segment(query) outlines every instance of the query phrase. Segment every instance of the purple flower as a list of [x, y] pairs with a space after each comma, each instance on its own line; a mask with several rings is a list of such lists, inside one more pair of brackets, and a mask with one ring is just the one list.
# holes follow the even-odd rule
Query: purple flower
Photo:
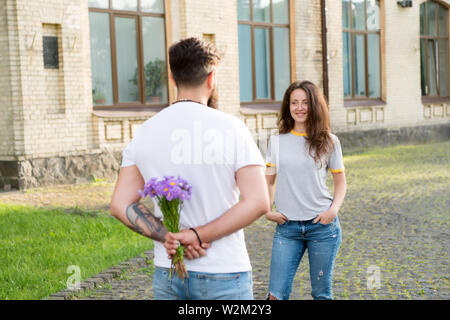
[[192, 190], [192, 186], [185, 180], [178, 176], [175, 180], [175, 176], [164, 176], [162, 180], [158, 180], [157, 178], [152, 178], [144, 185], [144, 189], [138, 191], [141, 197], [147, 197], [145, 196], [156, 197], [165, 197], [169, 202], [175, 199], [179, 199], [182, 201], [191, 199]]
[[176, 185], [181, 189], [180, 195], [180, 199], [185, 200], [186, 200], [190, 199], [192, 191], [191, 190], [192, 188], [190, 184], [185, 180], [180, 177], [178, 177], [176, 181]]
[[179, 197], [179, 198], [181, 201], [188, 200], [190, 198], [187, 193], [186, 191], [181, 191]]
[[[146, 196], [155, 197], [163, 215], [164, 226], [171, 232], [179, 232], [179, 222], [184, 200], [190, 199], [192, 191], [191, 185], [185, 180], [178, 176], [175, 180], [175, 176], [164, 176], [163, 179], [152, 178], [144, 184], [143, 190], [138, 190], [139, 194], [144, 199]], [[184, 246], [179, 246], [176, 255], [172, 260], [172, 264], [180, 275], [179, 270], [185, 270], [183, 259]]]
[[157, 182], [157, 178], [151, 178], [146, 184], [145, 182], [144, 189], [138, 191], [141, 197], [145, 197], [148, 196], [152, 197], [156, 196], [155, 186]]

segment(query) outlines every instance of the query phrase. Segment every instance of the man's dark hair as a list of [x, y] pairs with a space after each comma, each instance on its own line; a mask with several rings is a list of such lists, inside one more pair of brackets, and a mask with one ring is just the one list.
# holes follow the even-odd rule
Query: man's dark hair
[[203, 82], [221, 60], [220, 55], [216, 47], [212, 43], [200, 38], [192, 37], [190, 38], [184, 39], [172, 45], [169, 50], [169, 57], [170, 69], [177, 86], [191, 87], [195, 87], [203, 83]]

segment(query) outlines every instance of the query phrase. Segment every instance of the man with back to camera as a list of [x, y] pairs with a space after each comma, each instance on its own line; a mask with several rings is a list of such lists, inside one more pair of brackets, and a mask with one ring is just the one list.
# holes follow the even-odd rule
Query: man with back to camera
[[[253, 299], [251, 265], [245, 243], [243, 228], [270, 210], [268, 193], [265, 182], [265, 162], [246, 125], [239, 118], [207, 106], [214, 103], [217, 72], [220, 56], [214, 45], [199, 38], [190, 38], [179, 41], [169, 48], [169, 58], [171, 75], [177, 87], [177, 101], [146, 121], [123, 152], [122, 164], [111, 202], [111, 214], [131, 229], [154, 240], [155, 268], [153, 283], [155, 299]], [[180, 176], [192, 185], [192, 198], [184, 202], [180, 218], [180, 233], [167, 233], [160, 219], [163, 215], [155, 202], [155, 216], [140, 201], [139, 191], [151, 177]], [[185, 262], [189, 277], [182, 280], [175, 275], [169, 276], [171, 261], [168, 256], [174, 243], [179, 240], [187, 249]]]

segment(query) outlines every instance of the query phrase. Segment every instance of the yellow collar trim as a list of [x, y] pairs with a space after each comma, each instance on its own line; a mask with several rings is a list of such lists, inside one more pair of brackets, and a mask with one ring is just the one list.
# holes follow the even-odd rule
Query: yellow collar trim
[[299, 133], [293, 130], [291, 130], [291, 133], [297, 136], [307, 136], [307, 134], [305, 133]]

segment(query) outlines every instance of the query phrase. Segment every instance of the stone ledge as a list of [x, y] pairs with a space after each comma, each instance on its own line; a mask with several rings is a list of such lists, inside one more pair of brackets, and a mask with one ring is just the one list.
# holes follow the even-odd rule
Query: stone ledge
[[78, 183], [87, 182], [96, 178], [102, 178], [115, 179], [120, 169], [121, 152], [105, 152], [75, 156], [30, 159], [22, 161], [0, 161], [0, 190], [4, 189], [7, 190], [15, 189], [22, 190], [27, 188], [44, 186], [49, 185]]
[[72, 157], [79, 156], [94, 155], [98, 155], [103, 153], [107, 151], [98, 147], [96, 148], [77, 151], [72, 151], [44, 154], [46, 153], [36, 154], [17, 155], [13, 156], [0, 156], [0, 161], [20, 161], [33, 160], [50, 158], [61, 157]]
[[241, 105], [240, 112], [241, 114], [246, 115], [267, 114], [278, 114], [280, 110], [281, 104], [282, 103], [271, 103], [269, 104], [249, 104]]
[[99, 118], [113, 119], [122, 118], [129, 118], [146, 119], [152, 117], [165, 108], [166, 107], [154, 107], [150, 108], [146, 108], [136, 109], [128, 108], [130, 109], [108, 110], [109, 109], [101, 110], [94, 110], [92, 114]]
[[357, 99], [355, 100], [344, 100], [344, 107], [360, 107], [379, 106], [385, 106], [386, 104], [386, 102], [381, 99]]
[[346, 152], [378, 146], [379, 147], [386, 147], [400, 144], [425, 143], [439, 141], [447, 141], [450, 137], [450, 123], [445, 124], [427, 125], [412, 127], [403, 127], [395, 129], [377, 129], [361, 131], [335, 132], [335, 134], [339, 137], [344, 153]]
[[153, 260], [153, 250], [151, 250], [144, 252], [145, 258], [139, 255], [123, 262], [116, 266], [114, 266], [105, 270], [100, 273], [89, 278], [80, 283], [80, 289], [72, 290], [68, 289], [60, 291], [42, 299], [43, 300], [71, 300], [73, 296], [81, 294], [88, 290], [92, 290], [110, 282], [114, 279], [119, 277], [124, 274], [132, 272], [146, 265], [149, 261]]

